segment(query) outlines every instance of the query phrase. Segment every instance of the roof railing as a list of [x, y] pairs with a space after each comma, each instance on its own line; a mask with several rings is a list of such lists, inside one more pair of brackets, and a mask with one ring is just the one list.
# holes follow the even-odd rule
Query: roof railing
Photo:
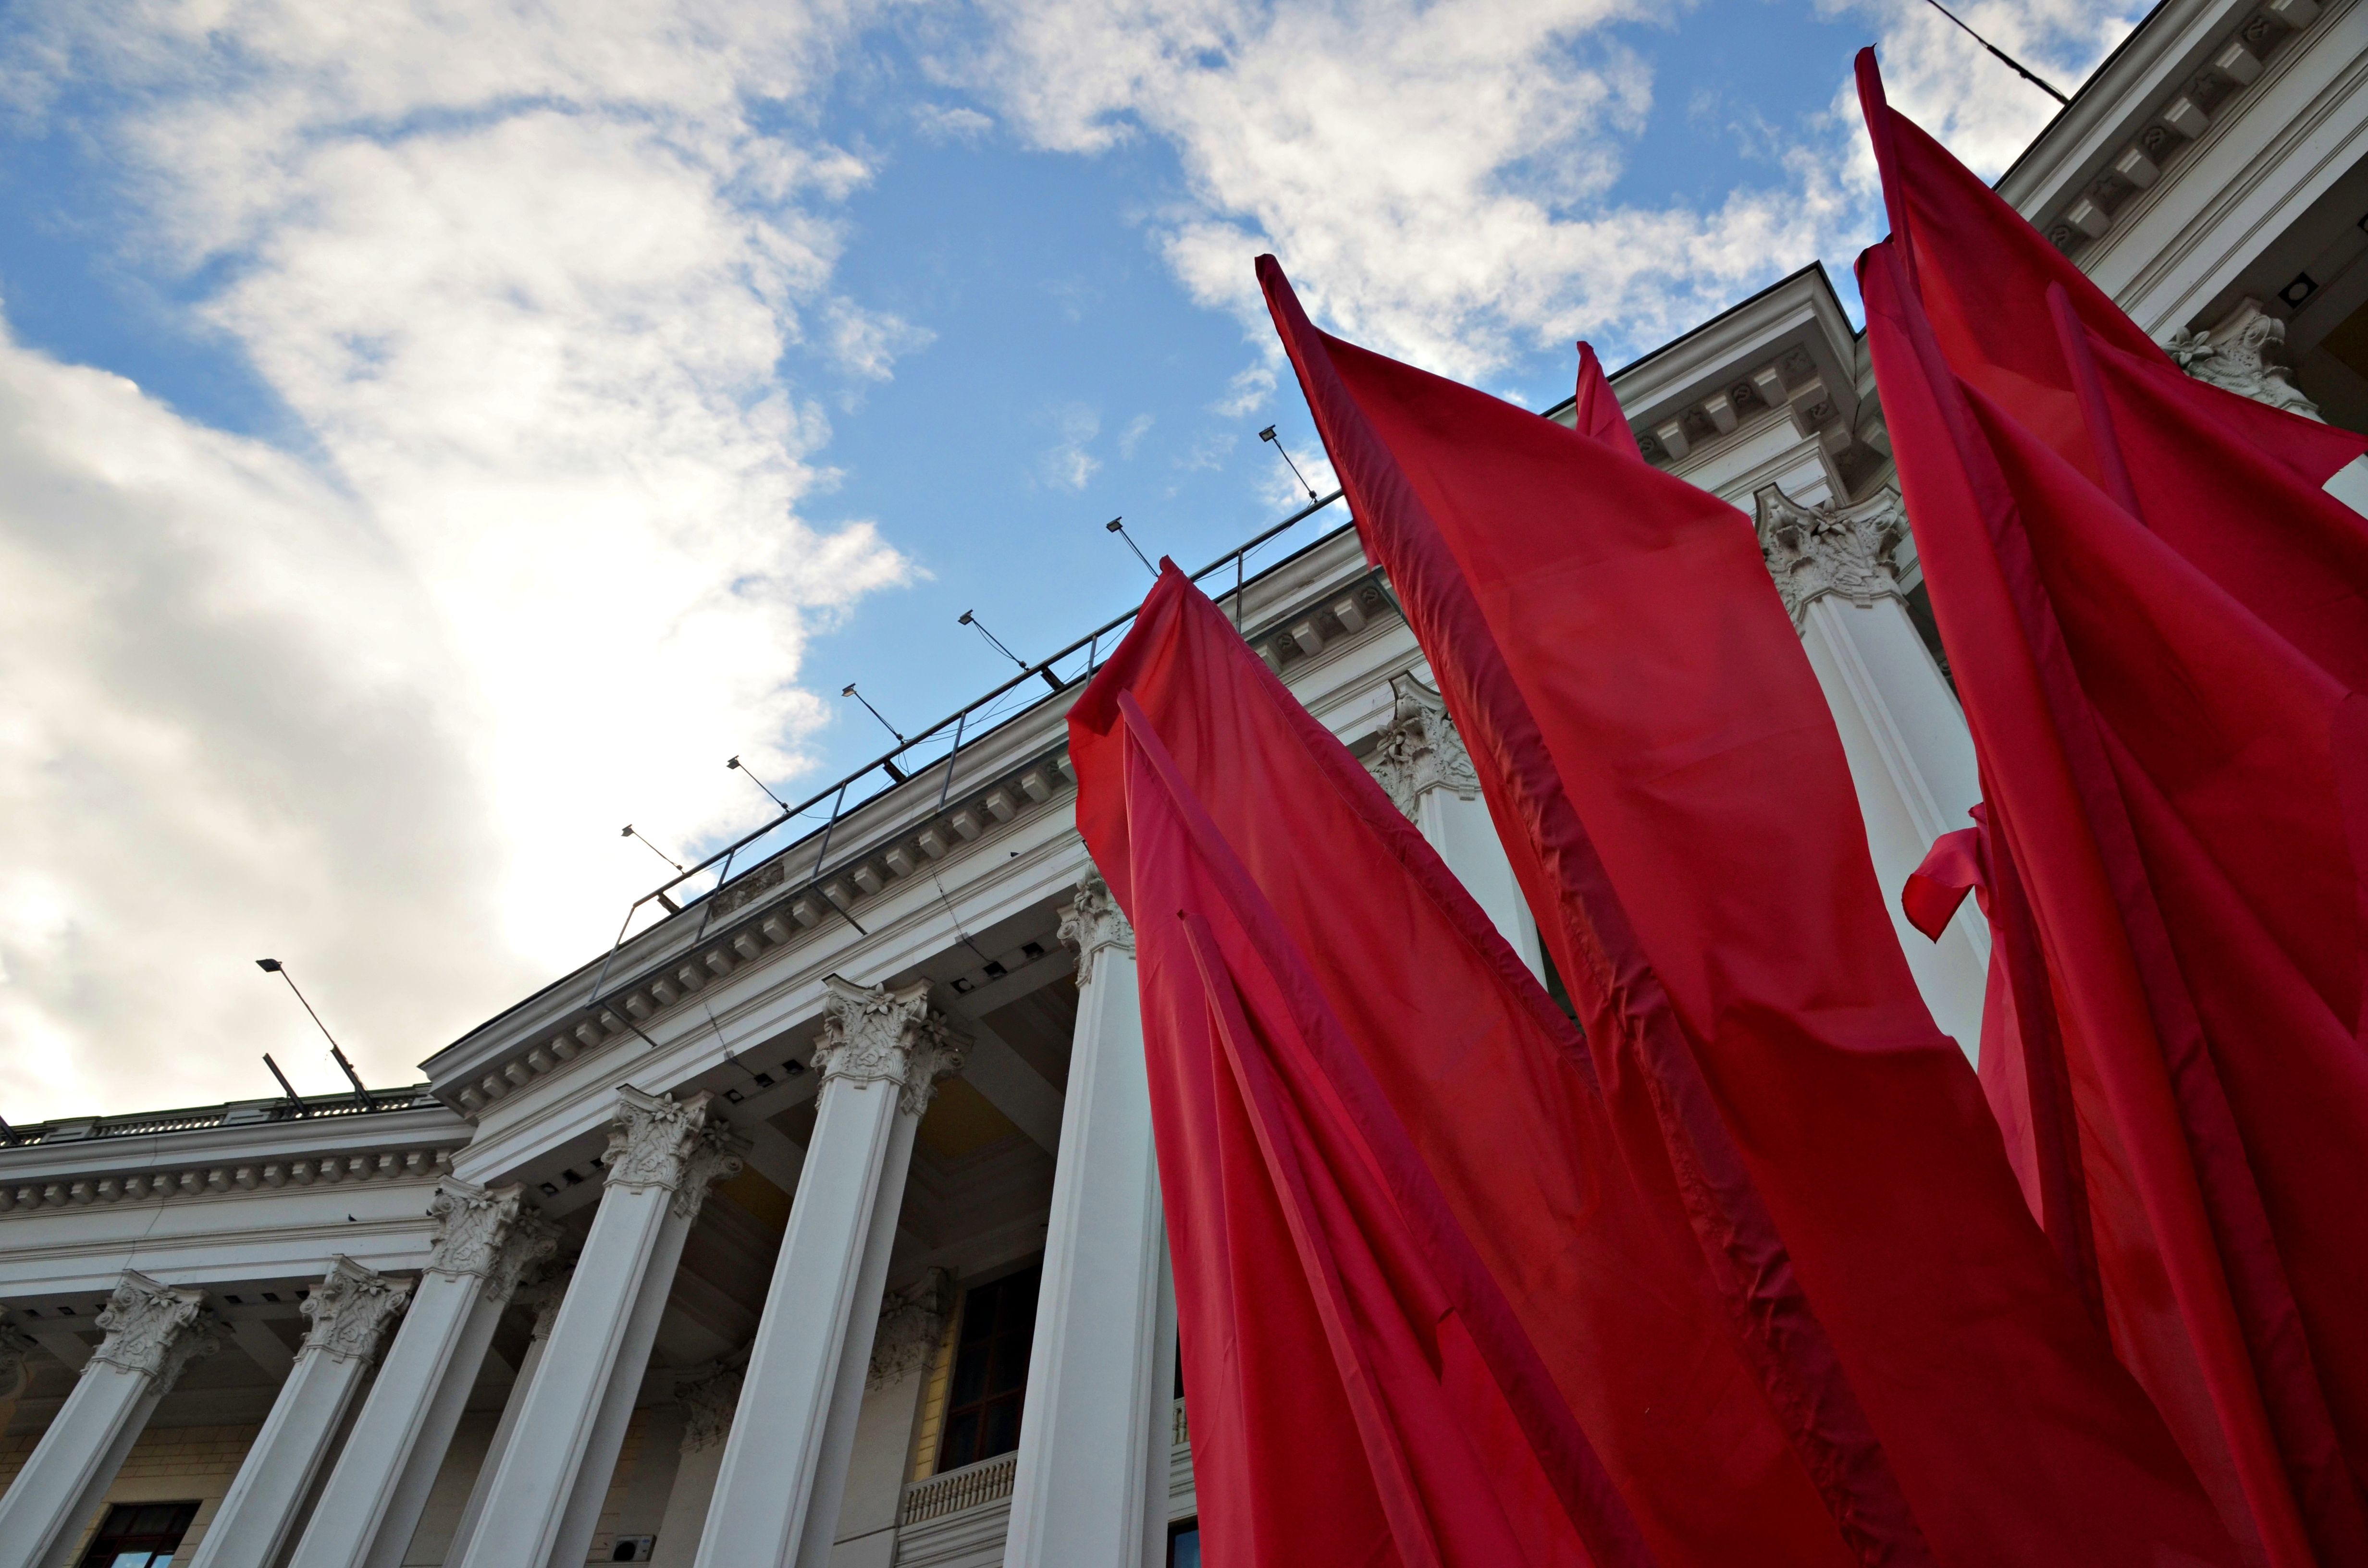
[[[945, 770], [939, 803], [949, 798], [963, 746], [977, 744], [990, 730], [983, 727], [964, 740], [973, 720], [1018, 689], [1040, 680], [1050, 689], [994, 720], [1010, 718], [1065, 691], [1100, 667], [1103, 641], [1133, 621], [1138, 610], [1130, 609], [1013, 676], [991, 690], [798, 802], [633, 901], [609, 952], [612, 959], [643, 910], [655, 902], [671, 916], [718, 891], [732, 879], [734, 865], [742, 854], [788, 824], [827, 804], [827, 814], [817, 821], [822, 840], [814, 869], [818, 876], [835, 827], [850, 812], [887, 791], [941, 765]], [[1235, 583], [1218, 596], [1220, 604], [1230, 598], [1238, 623], [1247, 554], [1342, 497], [1338, 489], [1290, 515], [1190, 575], [1196, 584], [1232, 566]], [[1082, 652], [1087, 656], [1081, 668], [1064, 676], [1057, 667]], [[915, 754], [950, 737], [946, 751], [914, 761]], [[712, 876], [712, 883], [687, 896], [677, 896], [684, 885]], [[606, 980], [605, 961], [594, 994]]]

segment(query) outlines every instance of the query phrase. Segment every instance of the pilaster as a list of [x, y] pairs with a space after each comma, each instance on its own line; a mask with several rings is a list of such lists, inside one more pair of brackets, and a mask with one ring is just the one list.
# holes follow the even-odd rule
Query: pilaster
[[685, 1240], [709, 1183], [740, 1169], [739, 1145], [704, 1092], [679, 1100], [620, 1085], [610, 1129], [603, 1197], [508, 1440], [502, 1449], [471, 1539], [451, 1560], [461, 1568], [502, 1568], [584, 1561]]
[[299, 1524], [299, 1515], [375, 1356], [385, 1329], [403, 1312], [414, 1288], [340, 1256], [302, 1305], [311, 1325], [292, 1368], [192, 1560], [192, 1568], [237, 1568], [276, 1562]]
[[74, 1388], [0, 1503], [0, 1563], [36, 1568], [57, 1568], [71, 1550], [80, 1528], [98, 1505], [151, 1414], [189, 1362], [218, 1348], [219, 1340], [199, 1290], [165, 1285], [135, 1271], [124, 1272], [97, 1322], [107, 1336], [84, 1368]]
[[1365, 764], [1534, 974], [1543, 975], [1543, 960], [1534, 922], [1482, 794], [1474, 765], [1439, 691], [1406, 671], [1392, 678], [1393, 719], [1383, 729]]
[[828, 1562], [863, 1397], [916, 1126], [939, 1078], [960, 1069], [962, 1045], [928, 1003], [928, 983], [865, 987], [834, 975], [827, 980], [824, 1028], [813, 1060], [823, 1079], [814, 1131], [748, 1364], [739, 1414], [728, 1437], [696, 1561], [700, 1568], [762, 1568]]
[[500, 1315], [523, 1270], [556, 1251], [556, 1230], [527, 1207], [517, 1186], [487, 1188], [448, 1177], [429, 1204], [438, 1226], [428, 1265], [415, 1286], [393, 1341], [290, 1560], [290, 1568], [397, 1568], [410, 1541]]
[[[1047, 1568], [1084, 1562], [1148, 1568], [1147, 1542], [1165, 1528], [1151, 1482], [1156, 1469], [1163, 1502], [1167, 1397], [1158, 1331], [1166, 1242], [1149, 1104], [1133, 935], [1100, 877], [1092, 875], [1081, 887], [1061, 927], [1063, 939], [1078, 948], [1082, 985], [1056, 1167], [1004, 1562], [1007, 1568]], [[1441, 708], [1420, 710], [1391, 744], [1391, 775], [1410, 803], [1434, 790], [1453, 793], [1453, 758], [1462, 756]]]
[[1895, 566], [1910, 531], [1897, 493], [1887, 488], [1851, 506], [1801, 503], [1771, 484], [1755, 494], [1756, 524], [1766, 561], [1800, 633], [1841, 739], [1887, 913], [1920, 992], [1938, 1023], [1971, 1056], [1977, 1053], [1988, 956], [1987, 932], [1970, 902], [1936, 945], [1908, 925], [1898, 894], [1936, 836], [1967, 824], [1967, 812], [1980, 798], [1977, 769], [1966, 725], [1953, 694], [1907, 612]]

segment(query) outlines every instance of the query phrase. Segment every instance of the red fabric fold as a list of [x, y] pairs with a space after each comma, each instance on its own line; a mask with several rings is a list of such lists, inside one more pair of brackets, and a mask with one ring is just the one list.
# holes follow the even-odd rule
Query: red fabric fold
[[2363, 895], [2360, 681], [2368, 678], [2368, 525], [2317, 486], [2367, 442], [2190, 380], [2014, 212], [1884, 101], [1871, 57], [1861, 58], [1861, 97], [1884, 175], [1896, 235], [1861, 259], [1871, 347], [1921, 560], [1983, 769], [1992, 872], [2024, 898], [2020, 944], [1998, 943], [1994, 965], [2021, 953], [2008, 1039], [1983, 1054], [2017, 1062], [2035, 1096], [2054, 1051], [2077, 1134], [2063, 1211], [2090, 1216], [2102, 1308], [2120, 1354], [2144, 1381], [2248, 1551], [2275, 1564], [2368, 1561], [2368, 1221], [2349, 1197], [2368, 1172], [2368, 1061], [2362, 1051]]
[[1923, 1009], [1880, 901], [1837, 733], [1744, 517], [1711, 496], [1530, 414], [1315, 332], [1270, 258], [1260, 259], [1269, 301], [1372, 556], [1386, 567], [1471, 751], [1495, 820], [1581, 1017], [1631, 1169], [1669, 1168], [1763, 1390], [1852, 1550], [1866, 1562], [2234, 1561], [2226, 1537], [2153, 1410], [2108, 1350], [2026, 1210], [1972, 1072]]
[[1574, 426], [1577, 432], [1629, 455], [1638, 455], [1634, 437], [1627, 425], [1606, 374], [1591, 345], [1582, 341], [1577, 345], [1578, 358], [1574, 410]]
[[[1406, 1562], [1437, 1547], [1445, 1562], [1531, 1561], [1567, 1533], [1601, 1562], [1843, 1564], [1848, 1555], [1737, 1353], [1668, 1178], [1641, 1187], [1622, 1165], [1584, 1045], [1495, 928], [1360, 766], [1296, 703], [1210, 603], [1170, 569], [1070, 718], [1081, 831], [1134, 920], [1204, 1532], [1212, 1560], [1247, 1564], [1362, 1560], [1347, 1543], [1382, 1540]], [[1449, 1518], [1456, 1491], [1432, 1442], [1488, 1452], [1490, 1475], [1522, 1483], [1486, 1506], [1526, 1521], [1515, 1559]], [[1288, 1091], [1255, 1100], [1261, 1074]], [[1206, 925], [1190, 938], [1178, 909]]]

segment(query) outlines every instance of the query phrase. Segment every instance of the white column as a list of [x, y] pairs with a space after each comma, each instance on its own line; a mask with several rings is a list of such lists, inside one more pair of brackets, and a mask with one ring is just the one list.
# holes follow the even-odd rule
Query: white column
[[894, 991], [830, 976], [814, 1068], [824, 1077], [814, 1130], [749, 1361], [739, 1412], [730, 1433], [696, 1562], [700, 1568], [825, 1568], [833, 1539], [916, 1128], [938, 1078], [959, 1069], [962, 1055], [944, 1020], [929, 1008], [927, 981]]
[[97, 1322], [108, 1335], [86, 1363], [74, 1389], [0, 1503], [0, 1568], [59, 1568], [72, 1551], [153, 1411], [189, 1361], [218, 1347], [219, 1341], [204, 1312], [204, 1293], [197, 1289], [170, 1287], [127, 1269]]
[[416, 1285], [403, 1320], [290, 1562], [290, 1568], [395, 1568], [405, 1553], [497, 1323], [523, 1268], [556, 1250], [556, 1231], [524, 1205], [517, 1186], [487, 1189], [447, 1177], [429, 1206], [438, 1224], [428, 1266]]
[[446, 1561], [460, 1562], [472, 1536], [501, 1459], [514, 1433], [521, 1407], [544, 1355], [573, 1267], [572, 1264], [555, 1268], [550, 1277], [518, 1290], [514, 1298], [534, 1307], [529, 1339], [459, 1519], [442, 1554]]
[[684, 1379], [677, 1387], [676, 1397], [684, 1415], [681, 1451], [651, 1562], [659, 1568], [692, 1568], [743, 1382], [743, 1372], [737, 1368], [723, 1368]]
[[1888, 489], [1854, 506], [1803, 506], [1773, 484], [1755, 494], [1758, 531], [1771, 574], [1795, 621], [1841, 737], [1885, 906], [1916, 982], [1936, 1021], [1972, 1058], [1978, 1051], [1989, 947], [1987, 928], [1969, 899], [1936, 945], [1908, 925], [1898, 898], [1907, 880], [1940, 835], [1973, 825], [1966, 813], [1981, 798], [1976, 762], [1962, 710], [1907, 613], [1893, 573], [1892, 554], [1909, 535], [1897, 494]]
[[724, 1123], [710, 1114], [711, 1095], [702, 1092], [680, 1102], [622, 1086], [609, 1133], [605, 1191], [541, 1360], [465, 1550], [452, 1560], [460, 1568], [572, 1568], [585, 1560], [685, 1239], [710, 1182], [741, 1168]]
[[292, 1535], [313, 1482], [378, 1350], [382, 1330], [402, 1310], [414, 1289], [341, 1256], [302, 1306], [312, 1325], [280, 1392], [192, 1560], [190, 1568], [243, 1568], [274, 1562]]
[[868, 1365], [830, 1558], [831, 1568], [892, 1568], [895, 1553], [895, 1526], [913, 1448], [915, 1423], [931, 1355], [941, 1341], [956, 1297], [951, 1275], [942, 1268], [931, 1268], [919, 1281], [887, 1297], [880, 1312]]
[[1393, 677], [1395, 714], [1366, 762], [1369, 768], [1535, 975], [1545, 972], [1536, 926], [1481, 792], [1474, 767], [1440, 694], [1409, 672]]
[[1144, 1568], [1156, 1414], [1168, 1407], [1170, 1385], [1159, 1384], [1160, 1286], [1165, 1241], [1136, 980], [1133, 933], [1101, 879], [1095, 875], [1081, 888], [1060, 925], [1060, 937], [1077, 951], [1080, 994], [1026, 1392], [1005, 1562], [1008, 1568], [1056, 1568], [1087, 1563]]

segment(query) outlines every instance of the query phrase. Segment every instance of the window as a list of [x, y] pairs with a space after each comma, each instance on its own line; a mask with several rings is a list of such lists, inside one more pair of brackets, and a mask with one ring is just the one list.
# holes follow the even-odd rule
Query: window
[[1171, 1525], [1168, 1539], [1167, 1568], [1201, 1568], [1201, 1559], [1197, 1518], [1180, 1521]]
[[938, 1468], [940, 1473], [1014, 1450], [1017, 1447], [1041, 1270], [1031, 1267], [970, 1290], [965, 1301]]
[[183, 1537], [199, 1509], [197, 1502], [118, 1505], [111, 1507], [81, 1562], [81, 1568], [169, 1568]]

